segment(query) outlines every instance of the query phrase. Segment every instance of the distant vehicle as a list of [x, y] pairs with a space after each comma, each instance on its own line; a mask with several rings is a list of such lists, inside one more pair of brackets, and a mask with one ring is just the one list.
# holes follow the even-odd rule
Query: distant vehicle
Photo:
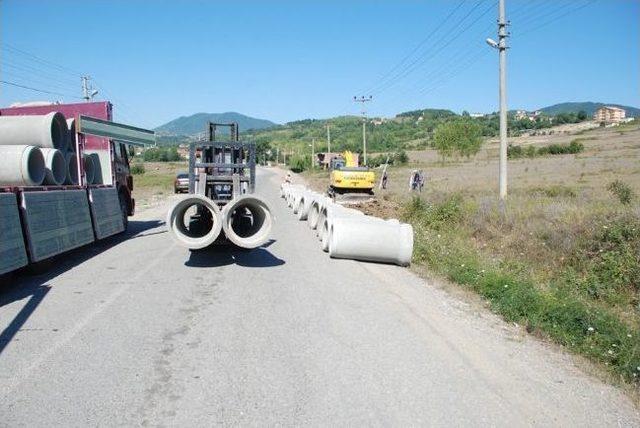
[[330, 183], [328, 192], [330, 195], [350, 193], [363, 193], [372, 195], [375, 181], [375, 174], [368, 167], [362, 166], [358, 166], [358, 158], [357, 154], [346, 151], [343, 156], [334, 158], [331, 161], [330, 167], [331, 171], [330, 176]]
[[178, 193], [187, 192], [189, 191], [189, 175], [190, 174], [181, 172], [176, 175], [176, 178], [174, 182], [174, 193]]

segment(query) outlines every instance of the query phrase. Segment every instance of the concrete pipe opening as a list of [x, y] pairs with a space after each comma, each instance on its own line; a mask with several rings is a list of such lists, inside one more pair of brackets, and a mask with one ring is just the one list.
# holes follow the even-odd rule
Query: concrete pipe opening
[[78, 185], [78, 170], [77, 159], [78, 159], [76, 154], [72, 152], [68, 152], [65, 154], [67, 177], [66, 175], [65, 184], [72, 185]]
[[75, 118], [71, 118], [66, 120], [68, 131], [66, 135], [67, 135], [67, 150], [75, 152], [76, 150], [75, 138], [76, 132], [75, 122]]
[[222, 227], [222, 220], [220, 210], [214, 202], [204, 196], [198, 195], [189, 195], [177, 201], [171, 208], [168, 213], [167, 220], [167, 228], [170, 234], [175, 241], [182, 246], [193, 250], [197, 250], [205, 248], [213, 244], [220, 234]]
[[268, 241], [273, 222], [273, 216], [269, 207], [264, 200], [254, 195], [244, 195], [227, 203], [222, 212], [222, 227], [228, 240], [240, 247], [250, 249], [259, 247]]
[[44, 162], [44, 157], [40, 148], [33, 146], [0, 146], [0, 185], [13, 186], [38, 186], [42, 184], [46, 173]]
[[67, 146], [67, 126], [63, 114], [56, 112], [52, 112], [46, 115], [10, 116], [0, 116], [0, 145], [33, 145], [45, 148], [54, 148], [65, 151]]
[[312, 203], [307, 218], [309, 229], [310, 227], [313, 231], [314, 230], [318, 227], [318, 220], [320, 212], [320, 202], [317, 200]]
[[94, 159], [90, 156], [86, 154], [83, 154], [83, 158], [85, 177], [87, 184], [93, 184], [94, 182], [95, 176], [95, 172]]
[[53, 185], [62, 185], [65, 181], [67, 177], [67, 163], [65, 158], [61, 151], [54, 149], [45, 148], [41, 149], [45, 162], [45, 175], [44, 184]]
[[321, 247], [324, 252], [328, 252], [329, 250], [330, 227], [329, 224], [328, 219], [325, 218], [322, 223], [320, 230], [319, 236], [321, 241]]
[[87, 155], [92, 159], [93, 167], [93, 179], [92, 184], [104, 184], [102, 168], [100, 157], [97, 153], [91, 153]]
[[17, 186], [36, 186], [41, 185], [45, 178], [46, 173], [44, 156], [38, 147], [25, 145], [21, 146], [0, 146], [0, 185]]

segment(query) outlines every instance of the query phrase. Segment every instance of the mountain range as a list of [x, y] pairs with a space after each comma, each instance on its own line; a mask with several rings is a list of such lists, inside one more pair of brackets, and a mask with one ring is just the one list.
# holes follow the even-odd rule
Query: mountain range
[[[277, 126], [279, 125], [269, 120], [256, 118], [248, 116], [235, 112], [226, 112], [224, 113], [198, 113], [188, 116], [182, 116], [155, 128], [160, 137], [164, 137], [168, 140], [174, 140], [170, 137], [177, 137], [193, 135], [204, 131], [205, 124], [209, 121], [213, 122], [222, 123], [237, 122], [241, 132], [252, 130], [259, 130]], [[556, 115], [562, 113], [576, 113], [580, 111], [585, 111], [590, 117], [598, 109], [603, 106], [613, 106], [625, 109], [628, 117], [640, 117], [640, 109], [635, 107], [621, 105], [612, 103], [592, 102], [567, 102], [540, 108], [539, 110], [549, 115]], [[397, 116], [410, 115], [416, 112], [399, 113]], [[447, 112], [444, 110], [432, 110], [438, 112]]]
[[277, 124], [268, 120], [250, 117], [236, 112], [226, 112], [224, 113], [198, 113], [188, 116], [182, 116], [160, 126], [154, 129], [159, 135], [175, 136], [184, 135], [193, 135], [205, 131], [206, 122], [226, 123], [237, 122], [241, 132], [252, 130], [257, 130], [276, 126]]
[[627, 117], [640, 117], [640, 109], [635, 107], [621, 105], [613, 103], [589, 102], [564, 102], [566, 103], [561, 103], [539, 109], [546, 114], [551, 115], [556, 115], [562, 113], [577, 113], [580, 111], [585, 111], [588, 116], [592, 116], [598, 109], [604, 106], [609, 106], [618, 107], [626, 110]]

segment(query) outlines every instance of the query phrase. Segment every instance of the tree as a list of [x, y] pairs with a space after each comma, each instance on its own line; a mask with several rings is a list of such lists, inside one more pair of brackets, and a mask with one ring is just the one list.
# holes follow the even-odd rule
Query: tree
[[443, 159], [455, 154], [468, 157], [478, 152], [482, 144], [482, 130], [480, 126], [468, 120], [457, 120], [441, 124], [435, 129], [433, 140], [433, 145], [442, 157]]
[[587, 118], [587, 113], [583, 110], [582, 110], [578, 112], [577, 117], [580, 122], [586, 120]]

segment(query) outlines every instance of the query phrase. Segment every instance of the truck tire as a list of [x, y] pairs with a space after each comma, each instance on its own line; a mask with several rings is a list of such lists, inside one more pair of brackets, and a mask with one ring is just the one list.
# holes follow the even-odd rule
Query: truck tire
[[119, 195], [119, 201], [122, 215], [124, 228], [124, 232], [126, 232], [128, 228], [128, 210], [129, 212], [127, 199], [124, 193], [125, 192], [120, 192]]

